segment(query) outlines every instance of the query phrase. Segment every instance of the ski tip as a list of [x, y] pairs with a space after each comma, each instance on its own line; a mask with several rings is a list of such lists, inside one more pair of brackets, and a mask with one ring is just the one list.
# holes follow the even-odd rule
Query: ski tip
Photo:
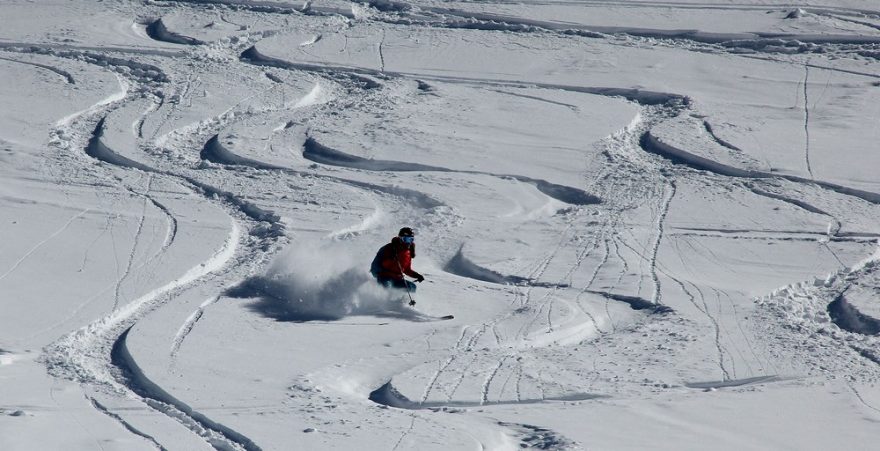
[[454, 315], [447, 315], [439, 317], [440, 320], [449, 320], [454, 319]]

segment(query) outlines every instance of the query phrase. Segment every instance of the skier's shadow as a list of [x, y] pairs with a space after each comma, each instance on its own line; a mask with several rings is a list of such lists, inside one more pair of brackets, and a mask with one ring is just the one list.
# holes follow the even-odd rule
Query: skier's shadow
[[238, 285], [225, 291], [223, 296], [231, 298], [252, 300], [246, 307], [251, 311], [276, 321], [301, 323], [312, 322], [328, 322], [337, 321], [350, 316], [367, 316], [396, 319], [411, 321], [424, 321], [421, 315], [414, 311], [406, 308], [402, 302], [389, 300], [385, 306], [372, 308], [356, 307], [333, 301], [321, 301], [319, 297], [308, 301], [301, 299], [292, 299], [286, 295], [287, 288], [283, 283], [260, 276], [256, 276], [247, 279]]

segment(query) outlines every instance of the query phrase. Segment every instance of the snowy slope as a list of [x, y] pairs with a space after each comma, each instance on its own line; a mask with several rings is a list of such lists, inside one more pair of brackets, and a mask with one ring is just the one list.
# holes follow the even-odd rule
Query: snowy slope
[[[0, 300], [0, 449], [130, 450], [435, 449], [872, 449], [880, 408], [880, 284], [880, 179], [877, 175], [880, 105], [880, 9], [858, 0], [791, 6], [784, 2], [696, 2], [578, 1], [528, 2], [206, 0], [130, 2], [11, 2], [0, 3], [0, 231]], [[425, 275], [414, 310], [403, 305], [408, 295], [378, 288], [366, 272], [374, 253], [403, 225], [417, 230], [416, 269]]]

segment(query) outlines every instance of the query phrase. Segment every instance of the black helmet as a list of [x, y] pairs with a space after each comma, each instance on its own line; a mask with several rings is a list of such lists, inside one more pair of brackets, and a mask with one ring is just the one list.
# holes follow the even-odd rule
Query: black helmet
[[399, 237], [413, 237], [414, 233], [412, 229], [408, 227], [405, 227], [401, 228], [398, 234]]

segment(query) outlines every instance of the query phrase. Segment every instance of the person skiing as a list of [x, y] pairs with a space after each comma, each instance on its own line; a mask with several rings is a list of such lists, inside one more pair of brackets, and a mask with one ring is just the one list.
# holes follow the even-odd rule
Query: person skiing
[[[370, 272], [379, 284], [389, 288], [403, 289], [410, 293], [416, 291], [416, 285], [412, 282], [405, 279], [404, 275], [410, 276], [418, 282], [424, 281], [424, 277], [411, 268], [411, 262], [415, 255], [414, 231], [408, 227], [402, 227], [399, 232], [397, 237], [392, 238], [391, 242], [380, 248], [372, 262]], [[415, 305], [415, 301], [410, 297], [410, 305]]]

